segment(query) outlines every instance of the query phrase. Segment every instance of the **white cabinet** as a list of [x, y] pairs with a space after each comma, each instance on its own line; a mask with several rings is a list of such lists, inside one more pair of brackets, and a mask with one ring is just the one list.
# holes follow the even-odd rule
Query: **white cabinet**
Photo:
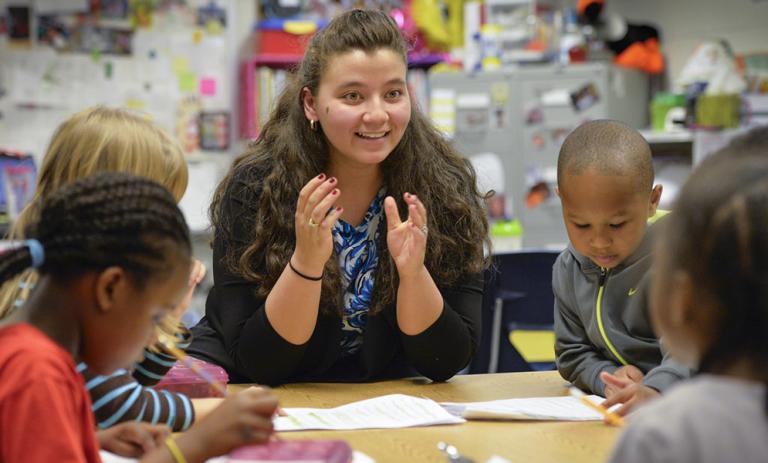
[[[505, 197], [507, 214], [519, 218], [524, 226], [523, 247], [563, 246], [567, 239], [562, 219], [560, 202], [555, 193], [557, 156], [563, 140], [573, 129], [585, 121], [606, 118], [619, 120], [639, 129], [647, 126], [648, 79], [640, 72], [617, 68], [609, 63], [590, 63], [564, 67], [556, 66], [534, 66], [493, 73], [431, 73], [429, 79], [431, 94], [441, 97], [440, 114], [436, 114], [433, 106], [433, 119], [440, 119], [440, 126], [452, 127], [448, 134], [462, 153], [469, 157], [481, 153], [494, 153], [500, 158], [504, 173], [503, 193]], [[447, 111], [446, 95], [452, 101], [453, 111]], [[453, 124], [446, 123], [448, 117], [453, 117]]]

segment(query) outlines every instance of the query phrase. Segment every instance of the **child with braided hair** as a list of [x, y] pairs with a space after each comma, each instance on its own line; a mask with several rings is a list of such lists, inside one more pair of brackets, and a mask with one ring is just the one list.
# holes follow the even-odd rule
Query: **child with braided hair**
[[[157, 181], [171, 192], [178, 203], [187, 187], [188, 175], [186, 160], [179, 146], [162, 130], [141, 116], [124, 110], [104, 107], [91, 107], [83, 110], [71, 116], [58, 127], [51, 140], [41, 166], [34, 198], [15, 221], [10, 231], [10, 239], [23, 239], [26, 224], [37, 219], [43, 201], [61, 187], [85, 176], [104, 171], [129, 173]], [[98, 427], [104, 429], [121, 422], [138, 421], [168, 425], [174, 432], [188, 429], [197, 415], [202, 415], [217, 403], [219, 399], [204, 399], [192, 400], [183, 394], [166, 391], [155, 391], [151, 387], [163, 377], [176, 361], [172, 356], [153, 346], [145, 351], [145, 360], [127, 369], [120, 369], [105, 377], [94, 374], [85, 363], [78, 363], [78, 371], [85, 377]], [[30, 269], [3, 284], [0, 290], [0, 318], [6, 316], [25, 302], [37, 280], [36, 271]], [[190, 273], [189, 288], [186, 296], [164, 323], [165, 333], [175, 336], [178, 348], [185, 349], [191, 341], [189, 331], [178, 323], [188, 306], [194, 289], [205, 274], [205, 267], [196, 261]]]
[[[157, 326], [174, 309], [187, 291], [191, 260], [189, 231], [172, 195], [160, 185], [148, 179], [117, 173], [100, 173], [74, 182], [53, 193], [42, 203], [38, 219], [26, 226], [26, 244], [5, 250], [0, 257], [0, 282], [34, 266], [39, 277], [36, 287], [22, 307], [0, 323], [0, 461], [100, 462], [91, 404], [82, 376], [76, 372], [75, 359], [83, 359], [96, 374], [108, 374], [139, 359], [145, 346], [156, 341]], [[272, 433], [271, 417], [278, 403], [272, 394], [262, 388], [252, 388], [228, 397], [208, 416], [175, 440], [154, 428], [137, 444], [145, 462], [199, 462], [242, 445], [266, 442]], [[115, 431], [105, 447], [120, 446], [123, 435]], [[165, 448], [157, 445], [165, 438]]]

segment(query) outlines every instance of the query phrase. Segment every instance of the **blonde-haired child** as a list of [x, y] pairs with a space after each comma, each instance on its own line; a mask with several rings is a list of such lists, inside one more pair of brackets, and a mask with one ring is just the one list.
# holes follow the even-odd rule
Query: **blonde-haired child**
[[[168, 134], [141, 115], [124, 110], [104, 107], [92, 107], [76, 113], [63, 122], [55, 131], [41, 165], [34, 197], [13, 224], [9, 237], [23, 240], [25, 227], [38, 218], [43, 201], [64, 186], [84, 177], [100, 172], [124, 172], [154, 180], [168, 189], [178, 203], [187, 187], [188, 175], [186, 160], [179, 146]], [[86, 379], [99, 428], [106, 428], [120, 422], [135, 420], [166, 424], [176, 431], [187, 429], [194, 420], [195, 408], [189, 398], [181, 394], [153, 390], [146, 387], [157, 383], [173, 364], [175, 360], [158, 349], [149, 349], [143, 362], [134, 366], [132, 373], [121, 369], [106, 377], [100, 377], [89, 370], [85, 364], [78, 365], [78, 369]], [[37, 281], [37, 272], [28, 270], [4, 284], [0, 290], [0, 317], [5, 317], [27, 300]], [[197, 261], [190, 275], [188, 294], [163, 326], [166, 330], [175, 335], [181, 348], [186, 348], [190, 337], [187, 329], [176, 329], [179, 319], [188, 306], [192, 291], [205, 274], [205, 268]], [[198, 402], [197, 406], [207, 409], [213, 404]]]
[[[36, 218], [43, 200], [61, 187], [83, 177], [99, 172], [125, 172], [155, 180], [167, 188], [178, 202], [186, 190], [188, 179], [188, 170], [184, 155], [177, 143], [164, 131], [142, 116], [120, 109], [99, 106], [85, 109], [73, 115], [58, 126], [50, 142], [39, 170], [35, 193], [32, 200], [22, 211], [11, 227], [9, 237], [13, 239], [23, 238], [24, 227]], [[36, 279], [34, 271], [29, 271], [3, 285], [0, 291], [0, 317], [4, 317], [25, 300]]]

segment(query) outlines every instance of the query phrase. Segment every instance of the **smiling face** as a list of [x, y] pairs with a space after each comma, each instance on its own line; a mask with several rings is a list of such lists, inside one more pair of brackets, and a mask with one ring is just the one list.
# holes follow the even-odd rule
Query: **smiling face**
[[578, 174], [565, 173], [560, 180], [559, 192], [562, 202], [564, 219], [569, 239], [576, 250], [603, 268], [610, 269], [620, 264], [636, 250], [644, 235], [647, 219], [655, 214], [661, 195], [661, 186], [656, 186], [650, 193], [638, 190], [636, 181], [627, 176], [609, 175], [602, 174], [593, 169], [588, 169]]
[[406, 65], [401, 56], [385, 47], [368, 53], [362, 50], [354, 50], [334, 56], [328, 61], [315, 96], [306, 87], [303, 91], [304, 112], [308, 119], [318, 121], [330, 147], [330, 162], [364, 166], [377, 165], [384, 161], [400, 141], [410, 120], [411, 106], [406, 83]]

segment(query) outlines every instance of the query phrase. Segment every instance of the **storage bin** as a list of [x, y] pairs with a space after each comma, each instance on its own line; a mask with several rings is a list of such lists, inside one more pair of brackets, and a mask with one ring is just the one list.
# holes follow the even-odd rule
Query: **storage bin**
[[275, 18], [261, 21], [256, 25], [256, 53], [267, 55], [285, 55], [294, 56], [298, 59], [302, 57], [305, 49], [315, 32], [326, 25], [328, 21], [302, 21], [288, 20]]
[[[180, 362], [177, 362], [162, 379], [159, 383], [155, 385], [155, 389], [165, 390], [184, 394], [191, 398], [224, 397], [221, 393], [187, 366]], [[207, 375], [223, 385], [228, 383], [228, 376], [224, 369], [216, 365], [200, 360], [188, 357], [191, 363], [195, 364], [197, 368], [205, 372]]]

